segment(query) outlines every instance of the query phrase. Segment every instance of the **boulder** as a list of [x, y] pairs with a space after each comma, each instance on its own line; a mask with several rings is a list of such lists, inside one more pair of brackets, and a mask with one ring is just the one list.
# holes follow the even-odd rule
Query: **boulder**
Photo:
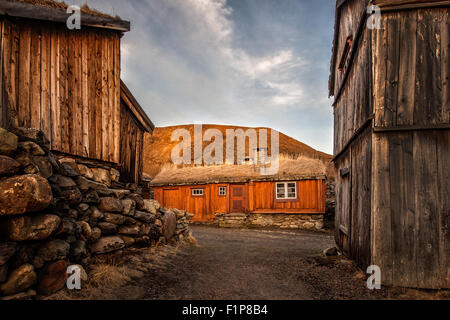
[[14, 127], [16, 128], [11, 128], [11, 130], [14, 134], [18, 136], [20, 142], [21, 141], [31, 141], [43, 146], [48, 149], [50, 148], [50, 144], [49, 141], [45, 135], [41, 130], [33, 128], [21, 127]]
[[113, 168], [111, 168], [110, 171], [111, 180], [115, 182], [119, 182], [120, 178], [120, 172], [117, 170]]
[[74, 166], [69, 163], [62, 163], [61, 166], [61, 170], [63, 174], [70, 177], [75, 177], [73, 178], [80, 176], [75, 163], [75, 166]]
[[121, 225], [125, 223], [126, 219], [126, 217], [120, 214], [108, 213], [104, 213], [104, 218], [105, 222], [112, 223], [112, 224]]
[[103, 235], [113, 235], [118, 233], [119, 227], [115, 224], [107, 222], [102, 222], [98, 224], [98, 227]]
[[39, 173], [43, 178], [47, 179], [53, 175], [53, 167], [51, 163], [47, 157], [43, 156], [33, 156], [32, 160], [34, 165], [39, 169]]
[[46, 153], [39, 145], [34, 142], [30, 141], [19, 142], [18, 147], [19, 149], [29, 154], [37, 156], [44, 156], [47, 154]]
[[90, 180], [82, 176], [78, 176], [76, 180], [78, 186], [81, 191], [84, 192], [88, 191], [89, 189], [96, 190], [103, 190], [107, 189], [106, 185]]
[[83, 197], [83, 201], [89, 204], [98, 205], [100, 201], [100, 198], [98, 194], [95, 190], [89, 190]]
[[98, 241], [101, 237], [102, 233], [101, 229], [97, 227], [93, 227], [95, 228], [92, 228], [91, 239], [90, 237], [89, 242], [93, 243], [94, 242]]
[[4, 295], [13, 295], [24, 291], [28, 289], [35, 284], [37, 280], [37, 276], [32, 265], [28, 264], [25, 264], [14, 270], [10, 273], [6, 282], [0, 285], [0, 292]]
[[136, 204], [134, 200], [128, 198], [126, 199], [122, 199], [121, 201], [123, 208], [122, 214], [129, 216], [134, 216], [135, 214], [135, 210]]
[[42, 211], [49, 206], [53, 198], [50, 185], [47, 180], [37, 175], [24, 175], [4, 179], [0, 181], [0, 215], [17, 215], [32, 212]]
[[99, 220], [104, 218], [104, 214], [96, 207], [91, 207], [90, 220], [98, 221]]
[[123, 206], [120, 200], [116, 199], [112, 197], [105, 197], [100, 199], [99, 209], [104, 212], [122, 213], [123, 209]]
[[177, 219], [179, 219], [185, 217], [186, 213], [184, 210], [180, 210], [175, 208], [171, 210], [176, 214]]
[[68, 277], [67, 272], [67, 266], [68, 268], [67, 262], [63, 260], [60, 260], [55, 262], [47, 264], [44, 269], [40, 272], [39, 277], [39, 292], [46, 295], [54, 293], [62, 289], [65, 285]]
[[111, 189], [112, 192], [115, 198], [119, 199], [119, 200], [124, 198], [126, 196], [132, 193], [130, 192], [132, 191], [125, 189]]
[[87, 222], [83, 221], [80, 221], [77, 223], [80, 229], [81, 236], [82, 240], [88, 241], [87, 240], [91, 237], [92, 231], [92, 230], [90, 226]]
[[7, 278], [8, 267], [7, 265], [3, 265], [1, 266], [0, 267], [0, 283], [5, 282]]
[[119, 236], [124, 242], [126, 247], [131, 246], [135, 243], [135, 239], [131, 237], [125, 235], [121, 235]]
[[139, 210], [143, 210], [144, 208], [144, 202], [142, 196], [138, 195], [140, 194], [133, 193], [127, 196], [129, 197], [126, 198], [132, 199], [136, 204], [136, 208]]
[[144, 206], [142, 210], [146, 211], [153, 214], [153, 215], [157, 215], [156, 214], [160, 208], [160, 205], [158, 201], [154, 200], [144, 199], [143, 202], [144, 202]]
[[59, 229], [61, 220], [57, 215], [44, 214], [33, 216], [25, 216], [13, 217], [0, 221], [0, 238], [2, 236], [8, 240], [17, 241], [26, 241], [43, 240], [48, 238]]
[[0, 127], [0, 154], [6, 155], [10, 155], [16, 151], [18, 146], [18, 137], [12, 133]]
[[109, 187], [110, 185], [111, 187], [111, 181], [110, 170], [105, 169], [101, 168], [91, 168], [92, 171], [94, 176], [93, 175], [93, 180], [99, 183], [101, 183]]
[[48, 242], [41, 245], [37, 251], [37, 256], [45, 262], [64, 259], [68, 256], [70, 249], [70, 245], [66, 242], [62, 240], [53, 240]]
[[33, 261], [34, 256], [35, 258], [36, 251], [39, 245], [40, 244], [34, 243], [19, 243], [17, 249], [15, 253], [10, 259], [7, 263], [9, 270], [17, 268], [25, 264], [31, 264]]
[[162, 227], [162, 232], [164, 236], [167, 240], [170, 240], [175, 234], [177, 227], [177, 221], [175, 213], [172, 211], [167, 211], [165, 215], [162, 218], [162, 222], [163, 226]]
[[86, 242], [81, 240], [78, 240], [71, 244], [70, 251], [70, 256], [71, 260], [76, 261], [80, 261], [84, 258], [88, 256], [88, 250], [87, 252]]
[[119, 234], [124, 235], [133, 236], [137, 236], [141, 234], [141, 230], [139, 226], [137, 225], [133, 225], [135, 226], [121, 226], [119, 230]]
[[338, 249], [335, 247], [331, 247], [323, 250], [323, 255], [326, 256], [337, 256], [338, 254]]
[[0, 300], [5, 301], [11, 301], [18, 300], [22, 301], [24, 300], [28, 300], [36, 296], [37, 294], [35, 290], [29, 289], [28, 291], [19, 293], [17, 294], [8, 296], [0, 297]]
[[51, 183], [58, 185], [59, 187], [63, 189], [68, 188], [72, 188], [77, 186], [77, 185], [73, 179], [69, 177], [61, 175], [54, 175], [49, 179]]
[[9, 259], [13, 256], [17, 249], [17, 244], [13, 242], [7, 242], [3, 243], [0, 243], [0, 266], [1, 266], [7, 263]]
[[115, 236], [112, 236], [108, 237], [104, 237], [100, 239], [92, 245], [91, 246], [91, 252], [94, 254], [102, 254], [111, 252], [124, 248], [125, 244], [123, 240], [119, 237]]
[[79, 204], [83, 201], [83, 196], [78, 188], [74, 188], [72, 189], [64, 190], [60, 192], [57, 194], [58, 200], [63, 200], [70, 206], [75, 206]]
[[87, 178], [92, 180], [94, 178], [94, 174], [92, 170], [88, 167], [87, 166], [82, 164], [77, 164], [78, 170], [83, 177]]
[[153, 224], [155, 222], [156, 218], [156, 216], [150, 213], [140, 211], [136, 211], [135, 214], [135, 219], [136, 219], [149, 224]]
[[0, 156], [0, 176], [13, 175], [17, 173], [20, 169], [21, 165], [19, 162], [7, 156], [1, 155]]
[[188, 220], [192, 219], [195, 215], [195, 214], [187, 212], [186, 213], [186, 217]]

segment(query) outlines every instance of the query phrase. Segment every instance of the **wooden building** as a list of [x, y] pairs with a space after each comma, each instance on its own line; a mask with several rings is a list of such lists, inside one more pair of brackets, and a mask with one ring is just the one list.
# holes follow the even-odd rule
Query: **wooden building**
[[281, 162], [280, 174], [273, 176], [263, 176], [251, 165], [233, 165], [175, 168], [164, 170], [151, 181], [155, 199], [159, 201], [163, 207], [182, 209], [195, 214], [193, 221], [213, 221], [216, 214], [244, 213], [253, 214], [261, 214], [312, 215], [323, 215], [325, 211], [325, 173], [315, 169], [318, 160], [304, 160], [295, 167], [289, 164], [289, 169], [283, 167]]
[[[113, 166], [120, 166], [124, 178], [129, 182], [138, 182], [142, 169], [142, 134], [153, 129], [153, 125], [120, 80], [121, 63], [120, 58], [120, 40], [124, 32], [130, 31], [130, 22], [108, 16], [84, 7], [81, 14], [81, 30], [69, 30], [66, 25], [66, 21], [70, 15], [66, 13], [66, 5], [58, 2], [48, 1], [42, 2], [9, 0], [0, 2], [0, 46], [1, 50], [0, 87], [0, 125], [4, 127], [23, 127], [39, 129], [43, 131], [50, 142], [52, 150], [56, 153], [89, 159]], [[137, 142], [130, 143], [136, 137]]]
[[338, 0], [336, 8], [336, 22], [329, 88], [330, 96], [334, 96], [334, 161], [337, 169], [336, 190], [336, 242], [343, 252], [364, 268], [370, 265], [378, 265], [381, 269], [382, 285], [427, 288], [450, 288], [450, 98], [449, 81], [450, 1], [384, 0], [371, 1], [381, 9], [380, 28], [369, 29], [367, 8], [369, 1], [353, 0]]

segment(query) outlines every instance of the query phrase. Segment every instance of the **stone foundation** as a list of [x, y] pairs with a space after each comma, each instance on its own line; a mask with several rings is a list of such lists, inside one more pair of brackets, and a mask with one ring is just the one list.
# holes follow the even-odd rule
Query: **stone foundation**
[[133, 247], [149, 247], [177, 241], [190, 236], [189, 220], [194, 216], [181, 210], [164, 210], [157, 201], [143, 198], [140, 187], [129, 184], [125, 185], [119, 182], [119, 172], [114, 168], [88, 161], [56, 156], [49, 151], [49, 143], [39, 130], [20, 128], [10, 132], [0, 127], [0, 299], [20, 299], [33, 297], [37, 294], [51, 294], [65, 287], [68, 266], [75, 265], [86, 268], [94, 255], [105, 254]]
[[215, 223], [218, 227], [225, 228], [271, 228], [290, 229], [313, 230], [322, 230], [324, 226], [324, 214], [300, 214], [298, 215], [290, 214], [226, 214], [218, 213], [215, 217]]

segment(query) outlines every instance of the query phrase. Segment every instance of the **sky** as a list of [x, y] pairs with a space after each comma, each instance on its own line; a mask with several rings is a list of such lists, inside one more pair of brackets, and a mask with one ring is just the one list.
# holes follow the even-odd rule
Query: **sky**
[[131, 30], [122, 37], [122, 78], [156, 126], [200, 123], [273, 128], [324, 152], [333, 153], [333, 115], [327, 89], [333, 32], [335, 0], [98, 0], [65, 0], [69, 4], [82, 4], [87, 2], [89, 6], [108, 14], [118, 15], [123, 19], [131, 21]]

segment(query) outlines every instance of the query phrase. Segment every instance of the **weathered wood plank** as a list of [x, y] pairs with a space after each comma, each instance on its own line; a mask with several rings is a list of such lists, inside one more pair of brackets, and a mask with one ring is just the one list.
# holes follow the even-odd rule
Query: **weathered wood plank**
[[442, 91], [442, 123], [450, 123], [450, 56], [450, 23], [449, 8], [442, 8], [440, 11], [440, 21], [441, 43], [441, 69]]
[[61, 30], [60, 39], [60, 79], [59, 83], [60, 93], [60, 113], [61, 147], [60, 151], [70, 153], [70, 139], [69, 116], [70, 118], [69, 109], [69, 72], [68, 59], [69, 53], [68, 32]]
[[392, 242], [392, 232], [390, 187], [390, 174], [389, 149], [389, 144], [388, 137], [383, 134], [373, 135], [373, 159], [372, 182], [372, 249], [372, 264], [379, 266], [382, 274], [382, 284], [390, 286], [393, 282], [392, 265], [393, 261]]
[[413, 11], [409, 12], [403, 12], [400, 16], [400, 30], [399, 35], [401, 40], [400, 45], [399, 75], [398, 78], [402, 80], [399, 81], [398, 96], [397, 123], [399, 125], [413, 125], [415, 81], [416, 75], [416, 45], [417, 39], [416, 35], [417, 29], [417, 11]]
[[88, 63], [89, 55], [88, 57], [89, 35], [89, 31], [83, 31], [81, 37], [81, 42], [82, 50], [81, 54], [82, 76], [81, 80], [82, 110], [82, 153], [85, 157], [89, 157], [89, 119], [89, 92]]
[[97, 116], [96, 99], [96, 59], [96, 35], [92, 32], [90, 32], [87, 40], [88, 42], [88, 48], [89, 52], [88, 57], [88, 79], [89, 115], [89, 157], [96, 158], [97, 146], [96, 142], [97, 140], [97, 133], [96, 120]]
[[121, 124], [120, 126], [121, 119], [120, 114], [121, 104], [120, 100], [121, 90], [121, 80], [120, 76], [121, 66], [121, 57], [120, 42], [120, 38], [116, 34], [114, 42], [115, 45], [114, 50], [114, 65], [115, 87], [115, 103], [114, 107], [115, 111], [115, 134], [114, 132], [115, 140], [115, 147], [114, 162], [119, 163], [120, 159], [120, 134], [121, 134], [120, 130]]
[[438, 197], [439, 193], [438, 186], [437, 168], [438, 162], [437, 157], [436, 134], [435, 130], [426, 132], [414, 132], [414, 143], [413, 147], [414, 161], [414, 184], [416, 189], [415, 196], [416, 220], [417, 238], [416, 255], [421, 258], [417, 260], [417, 274], [418, 286], [425, 288], [439, 288], [440, 280], [439, 249], [439, 220]]
[[95, 38], [96, 57], [95, 62], [96, 89], [96, 97], [94, 105], [96, 109], [96, 133], [97, 131], [96, 140], [96, 158], [103, 159], [102, 155], [103, 153], [103, 147], [102, 143], [103, 139], [102, 120], [102, 61], [101, 63], [102, 55], [102, 37], [100, 33], [96, 33]]
[[386, 95], [383, 122], [384, 126], [392, 126], [396, 125], [397, 106], [398, 98], [398, 90], [399, 76], [398, 71], [400, 58], [399, 53], [400, 50], [399, 45], [400, 37], [399, 33], [400, 27], [399, 13], [392, 13], [387, 16], [386, 22], [387, 32], [387, 44], [386, 77]]
[[375, 81], [374, 84], [376, 88], [376, 94], [374, 98], [375, 116], [375, 126], [384, 126], [384, 120], [386, 104], [386, 87], [387, 83], [386, 79], [387, 71], [387, 52], [388, 54], [387, 45], [387, 38], [388, 34], [386, 24], [386, 18], [382, 18], [382, 28], [376, 31], [376, 40], [374, 43], [376, 52], [374, 53], [377, 58], [374, 70]]
[[7, 105], [5, 101], [4, 100], [4, 95], [3, 93], [5, 89], [4, 84], [4, 79], [3, 75], [4, 71], [3, 72], [4, 66], [4, 39], [3, 35], [4, 29], [4, 24], [5, 24], [3, 20], [0, 20], [0, 80], [0, 126], [5, 127], [7, 127], [7, 121], [6, 117], [7, 117], [6, 111]]
[[61, 150], [61, 123], [60, 110], [61, 106], [60, 87], [61, 87], [60, 80], [60, 65], [61, 61], [60, 52], [60, 35], [57, 30], [53, 30], [51, 34], [51, 72], [50, 76], [51, 88], [51, 118], [52, 136], [51, 140], [52, 144], [52, 149], [57, 150]]
[[390, 181], [390, 192], [392, 213], [393, 259], [393, 284], [397, 286], [404, 286], [413, 287], [417, 286], [416, 243], [416, 215], [421, 213], [415, 211], [414, 182], [413, 141], [413, 133], [389, 134]]
[[102, 116], [102, 159], [109, 162], [109, 134], [110, 116], [110, 112], [108, 102], [109, 102], [108, 81], [108, 44], [107, 39], [104, 35], [101, 40], [101, 49], [102, 55], [101, 64], [101, 68], [102, 86], [101, 84], [102, 92], [101, 98], [102, 104], [101, 103]]
[[50, 44], [50, 29], [47, 27], [42, 27], [41, 42], [41, 93], [41, 106], [40, 123], [40, 127], [50, 142], [51, 143], [52, 136], [51, 131], [51, 120], [50, 113], [51, 115], [50, 86], [50, 55], [51, 51]]
[[31, 123], [30, 116], [30, 87], [31, 75], [30, 71], [31, 39], [31, 28], [28, 26], [23, 26], [23, 24], [20, 28], [20, 37], [19, 50], [20, 54], [19, 65], [19, 96], [18, 117], [19, 121], [18, 125], [22, 127], [30, 127]]
[[108, 136], [109, 141], [108, 142], [108, 157], [109, 161], [114, 162], [115, 146], [115, 88], [114, 65], [114, 37], [111, 33], [108, 38], [107, 45], [108, 56], [107, 69], [108, 98], [107, 105], [109, 117], [108, 118], [109, 129]]
[[40, 129], [41, 125], [40, 116], [41, 118], [41, 41], [42, 33], [40, 29], [35, 26], [31, 26], [31, 74], [30, 97], [30, 106], [31, 128]]

